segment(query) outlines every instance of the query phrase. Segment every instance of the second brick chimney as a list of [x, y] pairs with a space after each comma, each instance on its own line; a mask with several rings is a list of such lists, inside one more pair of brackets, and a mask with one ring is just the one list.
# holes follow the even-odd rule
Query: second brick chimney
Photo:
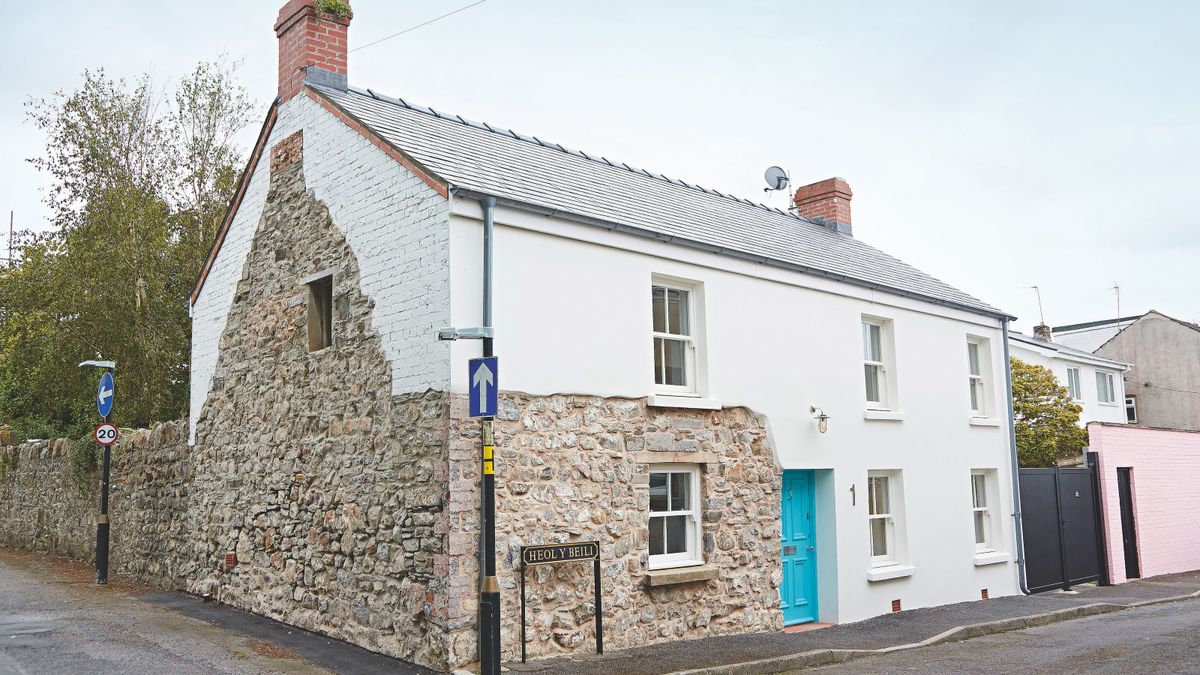
[[314, 0], [290, 0], [281, 8], [274, 28], [278, 38], [279, 54], [278, 68], [279, 98], [283, 103], [300, 92], [307, 73], [311, 67], [310, 79], [327, 85], [345, 89], [347, 85], [347, 32], [352, 15], [346, 2], [341, 3], [347, 12], [343, 15], [319, 12], [314, 6]]
[[794, 197], [794, 203], [797, 213], [801, 216], [842, 234], [852, 235], [850, 202], [852, 197], [852, 192], [848, 184], [844, 179], [835, 177], [798, 188]]

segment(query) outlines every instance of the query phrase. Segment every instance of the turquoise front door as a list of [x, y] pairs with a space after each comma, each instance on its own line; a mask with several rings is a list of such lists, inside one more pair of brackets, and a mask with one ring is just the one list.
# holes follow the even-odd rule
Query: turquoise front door
[[783, 581], [780, 589], [781, 597], [781, 607], [786, 625], [817, 621], [818, 617], [815, 534], [813, 471], [790, 470], [784, 472], [782, 487], [782, 547]]

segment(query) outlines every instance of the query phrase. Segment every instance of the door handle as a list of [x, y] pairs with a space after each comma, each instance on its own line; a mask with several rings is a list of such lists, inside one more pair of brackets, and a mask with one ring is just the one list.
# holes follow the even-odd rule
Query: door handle
[[811, 545], [806, 547], [806, 550], [811, 551], [813, 551], [815, 547]]

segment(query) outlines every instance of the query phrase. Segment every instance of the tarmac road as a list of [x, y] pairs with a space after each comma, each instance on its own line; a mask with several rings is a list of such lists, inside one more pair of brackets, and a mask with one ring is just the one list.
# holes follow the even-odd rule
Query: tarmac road
[[1023, 630], [980, 637], [965, 641], [902, 651], [807, 671], [824, 675], [858, 673], [1011, 673], [1200, 674], [1200, 599], [1136, 608]]
[[159, 592], [142, 585], [111, 578], [108, 587], [96, 587], [91, 566], [65, 559], [0, 549], [0, 674], [34, 674], [193, 675], [273, 673], [308, 675], [320, 673], [426, 673], [431, 672], [343, 643], [184, 594]]

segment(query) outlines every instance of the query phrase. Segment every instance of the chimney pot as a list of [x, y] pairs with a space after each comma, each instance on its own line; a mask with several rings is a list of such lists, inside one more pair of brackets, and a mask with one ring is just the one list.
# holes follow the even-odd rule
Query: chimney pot
[[352, 13], [341, 16], [318, 12], [312, 0], [291, 0], [281, 7], [274, 27], [278, 40], [279, 57], [278, 70], [278, 94], [281, 102], [285, 102], [300, 92], [307, 75], [321, 84], [345, 89], [347, 85], [347, 35]]
[[799, 215], [839, 233], [852, 235], [850, 202], [852, 197], [852, 192], [847, 182], [841, 178], [834, 177], [798, 188], [794, 196], [794, 205]]
[[1042, 324], [1037, 324], [1033, 329], [1035, 337], [1048, 342], [1052, 342], [1052, 330], [1048, 325]]

